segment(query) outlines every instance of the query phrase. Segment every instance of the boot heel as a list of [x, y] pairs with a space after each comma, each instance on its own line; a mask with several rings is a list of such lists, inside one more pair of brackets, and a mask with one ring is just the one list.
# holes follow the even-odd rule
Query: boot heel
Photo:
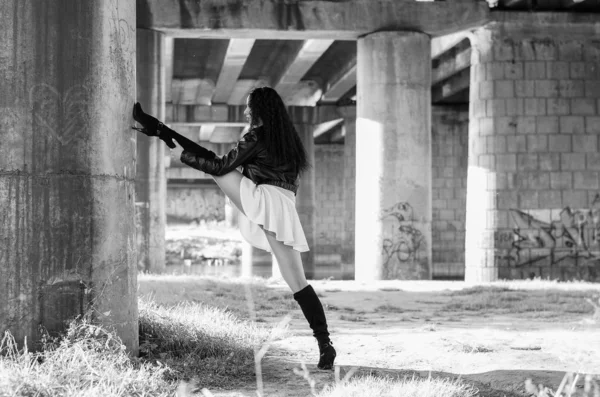
[[320, 357], [319, 362], [316, 368], [323, 370], [329, 370], [333, 368], [335, 357], [336, 359], [336, 352], [331, 342], [330, 342], [319, 345]]

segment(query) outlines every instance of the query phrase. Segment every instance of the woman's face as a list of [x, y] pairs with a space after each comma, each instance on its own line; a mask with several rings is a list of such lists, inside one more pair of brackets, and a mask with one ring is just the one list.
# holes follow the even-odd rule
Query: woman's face
[[250, 96], [248, 96], [246, 100], [246, 107], [244, 111], [244, 115], [249, 123], [251, 122], [251, 113], [250, 109], [248, 105], [249, 104], [249, 100]]

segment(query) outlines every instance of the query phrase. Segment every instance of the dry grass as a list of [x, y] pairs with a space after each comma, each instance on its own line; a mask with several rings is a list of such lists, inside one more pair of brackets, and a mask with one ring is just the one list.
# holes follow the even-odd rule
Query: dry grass
[[[201, 388], [217, 389], [246, 388], [257, 380], [255, 373], [260, 374], [260, 360], [271, 340], [282, 336], [281, 332], [275, 334], [261, 323], [264, 317], [280, 317], [291, 312], [300, 313], [297, 305], [286, 291], [270, 288], [268, 281], [256, 279], [248, 281], [189, 276], [156, 276], [142, 275], [140, 287], [140, 347], [144, 357], [133, 359], [127, 356], [123, 346], [115, 336], [89, 323], [72, 324], [65, 338], [47, 343], [45, 350], [37, 354], [18, 350], [9, 335], [0, 344], [0, 396], [171, 396], [183, 380], [197, 386], [191, 392], [198, 394]], [[595, 309], [584, 299], [594, 297], [593, 292], [545, 290], [521, 291], [506, 287], [476, 287], [450, 293], [451, 301], [443, 306], [443, 311], [467, 310], [475, 314], [525, 313], [531, 315], [557, 316], [591, 314]], [[335, 382], [313, 396], [321, 397], [351, 396], [466, 397], [480, 395], [475, 388], [463, 382], [441, 378], [391, 378], [381, 374], [370, 374]], [[538, 385], [535, 393], [531, 383], [527, 386], [536, 397], [581, 396], [600, 397], [598, 382], [590, 379], [584, 388], [573, 388], [567, 383], [555, 392]], [[463, 341], [452, 344], [451, 354], [476, 353], [480, 356], [495, 351], [487, 345]], [[340, 306], [340, 319], [348, 321], [365, 321], [364, 312]], [[401, 313], [403, 309], [390, 305], [380, 305], [375, 311]], [[254, 305], [249, 307], [249, 293]], [[432, 324], [426, 331], [436, 331]]]
[[149, 275], [145, 274], [137, 277], [140, 282], [139, 297], [150, 299], [160, 305], [170, 306], [185, 302], [201, 303], [209, 302], [210, 306], [233, 314], [242, 319], [250, 319], [252, 314], [248, 308], [245, 288], [249, 287], [254, 298], [258, 318], [265, 317], [281, 317], [292, 311], [299, 311], [299, 307], [292, 297], [291, 293], [276, 289], [268, 288], [269, 281], [259, 278], [254, 278], [249, 280], [235, 279], [220, 279], [215, 277], [183, 275]]
[[0, 343], [0, 396], [84, 396], [88, 397], [121, 396], [167, 396], [172, 394], [173, 386], [167, 381], [165, 376], [169, 369], [163, 365], [129, 359], [124, 346], [115, 336], [96, 326], [84, 322], [71, 324], [65, 338], [59, 341], [46, 343], [45, 348], [41, 353], [33, 353], [19, 350], [8, 332]]
[[517, 290], [505, 287], [490, 287], [478, 286], [450, 293], [451, 301], [443, 306], [443, 310], [452, 311], [482, 312], [489, 315], [510, 313], [515, 314], [525, 314], [530, 318], [554, 318], [569, 315], [593, 314], [594, 308], [585, 299], [594, 296], [592, 292], [549, 290]]
[[[171, 294], [160, 295], [170, 304], [160, 304], [145, 297], [140, 300], [140, 358], [131, 359], [125, 351], [125, 347], [115, 335], [99, 327], [83, 321], [73, 322], [64, 338], [47, 342], [40, 353], [20, 351], [8, 333], [0, 344], [0, 396], [171, 396], [180, 382], [191, 380], [201, 388], [235, 388], [255, 381], [255, 355], [264, 344], [283, 335], [284, 329], [274, 333], [269, 329], [239, 317], [234, 312], [242, 312], [242, 301], [245, 306], [244, 289], [225, 283], [221, 303], [225, 306], [234, 302], [235, 310], [205, 305], [199, 302], [187, 301], [173, 303]], [[276, 293], [265, 289], [255, 297], [263, 307], [281, 300]], [[244, 314], [248, 317], [247, 308]]]
[[384, 304], [377, 307], [375, 309], [376, 312], [398, 313], [403, 313], [409, 311], [415, 311], [413, 310], [407, 310], [400, 307], [388, 304]]
[[254, 377], [254, 351], [268, 339], [270, 331], [251, 322], [241, 320], [231, 313], [202, 304], [185, 302], [174, 306], [160, 306], [153, 302], [140, 301], [140, 350], [145, 359], [166, 364], [171, 370], [168, 374], [170, 380], [194, 380], [203, 387], [225, 387], [230, 388], [251, 382]]
[[430, 378], [424, 379], [413, 377], [399, 380], [386, 377], [370, 376], [354, 377], [346, 382], [341, 382], [324, 389], [317, 397], [396, 397], [400, 396], [405, 397], [471, 397], [475, 396], [477, 391], [472, 387], [459, 381], [443, 379], [434, 379]]

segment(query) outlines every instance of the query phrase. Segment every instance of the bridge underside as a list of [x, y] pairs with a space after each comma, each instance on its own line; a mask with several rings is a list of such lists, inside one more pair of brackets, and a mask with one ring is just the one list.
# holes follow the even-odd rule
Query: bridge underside
[[0, 280], [0, 331], [13, 328], [18, 339], [37, 340], [39, 323], [58, 329], [61, 323], [43, 316], [65, 319], [95, 305], [106, 324], [116, 324], [120, 336], [134, 352], [137, 348], [135, 277], [137, 266], [152, 271], [164, 270], [164, 225], [174, 189], [165, 186], [167, 179], [181, 184], [208, 178], [165, 157], [159, 142], [133, 138], [129, 109], [135, 100], [190, 138], [224, 153], [247, 128], [242, 116], [245, 99], [251, 88], [268, 84], [280, 92], [315, 166], [305, 175], [296, 202], [312, 251], [302, 258], [310, 277], [322, 263], [341, 265], [360, 279], [459, 277], [479, 281], [533, 276], [598, 280], [600, 255], [597, 238], [600, 201], [600, 25], [600, 0], [455, 0], [451, 1], [331, 0], [278, 1], [252, 0], [114, 0], [110, 2], [82, 2], [78, 0], [16, 1], [0, 2], [0, 15], [12, 15], [0, 27], [0, 71], [0, 140], [0, 200]]

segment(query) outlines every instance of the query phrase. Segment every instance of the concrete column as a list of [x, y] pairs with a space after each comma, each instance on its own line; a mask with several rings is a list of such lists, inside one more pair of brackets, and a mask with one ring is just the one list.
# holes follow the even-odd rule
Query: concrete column
[[244, 277], [251, 277], [260, 274], [260, 272], [255, 270], [258, 267], [267, 268], [271, 268], [274, 262], [273, 261], [272, 254], [264, 250], [254, 247], [244, 240], [242, 243], [242, 253], [241, 276]]
[[355, 223], [356, 201], [356, 106], [346, 106], [337, 108], [339, 112], [344, 118], [344, 127], [345, 131], [344, 144], [344, 163], [343, 178], [344, 212], [342, 235], [342, 253], [341, 258], [342, 272], [349, 268], [353, 270], [355, 265]]
[[489, 25], [478, 29], [470, 36], [472, 47], [469, 122], [469, 147], [465, 254], [466, 260], [465, 279], [469, 282], [486, 282], [500, 279], [538, 277], [556, 279], [583, 279], [596, 282], [600, 277], [596, 264], [600, 257], [600, 247], [597, 240], [600, 176], [599, 132], [600, 68], [600, 42], [593, 39], [598, 26], [593, 17], [584, 16], [575, 23], [569, 14], [540, 16], [527, 13], [498, 13]]
[[399, 279], [429, 279], [431, 275], [431, 133], [430, 127], [431, 109], [431, 78], [430, 39], [426, 34], [411, 32], [380, 32], [358, 39], [357, 66], [356, 187], [356, 262], [356, 280]]
[[53, 334], [63, 330], [65, 321], [89, 311], [95, 321], [114, 330], [133, 354], [137, 353], [138, 337], [137, 281], [134, 214], [135, 132], [131, 130], [131, 110], [135, 99], [136, 5], [134, 0], [122, 0], [83, 2], [79, 0], [5, 0], [0, 3], [0, 15], [7, 16], [0, 25], [0, 93], [0, 291], [0, 335], [9, 330], [20, 344], [26, 338], [30, 348], [34, 348], [39, 340], [38, 328], [40, 324]]
[[314, 135], [313, 135], [317, 112], [315, 108], [305, 107], [291, 107], [290, 114], [296, 130], [305, 148], [310, 166], [301, 177], [296, 199], [296, 205], [301, 222], [310, 250], [302, 254], [302, 259], [306, 276], [309, 280], [315, 277], [315, 259], [316, 243], [315, 232], [316, 228], [315, 221], [315, 174]]
[[468, 105], [444, 105], [433, 107], [432, 112], [432, 249], [432, 276], [438, 279], [457, 279], [464, 278], [465, 264], [465, 239], [466, 193], [468, 149]]
[[225, 202], [225, 222], [228, 227], [238, 227], [238, 221], [240, 214], [240, 212], [235, 205], [231, 203], [230, 199], [226, 199]]
[[282, 279], [282, 276], [277, 259], [275, 255], [273, 254], [271, 255], [272, 265], [272, 271], [271, 278], [276, 279]]
[[[137, 139], [136, 190], [138, 257], [138, 267], [142, 270], [153, 273], [159, 273], [165, 270], [165, 237], [166, 215], [166, 189], [165, 154], [169, 150], [163, 142], [156, 138], [138, 134]], [[141, 104], [144, 111], [156, 117], [160, 120], [165, 120], [165, 37], [164, 33], [146, 29], [137, 29], [137, 99]]]

